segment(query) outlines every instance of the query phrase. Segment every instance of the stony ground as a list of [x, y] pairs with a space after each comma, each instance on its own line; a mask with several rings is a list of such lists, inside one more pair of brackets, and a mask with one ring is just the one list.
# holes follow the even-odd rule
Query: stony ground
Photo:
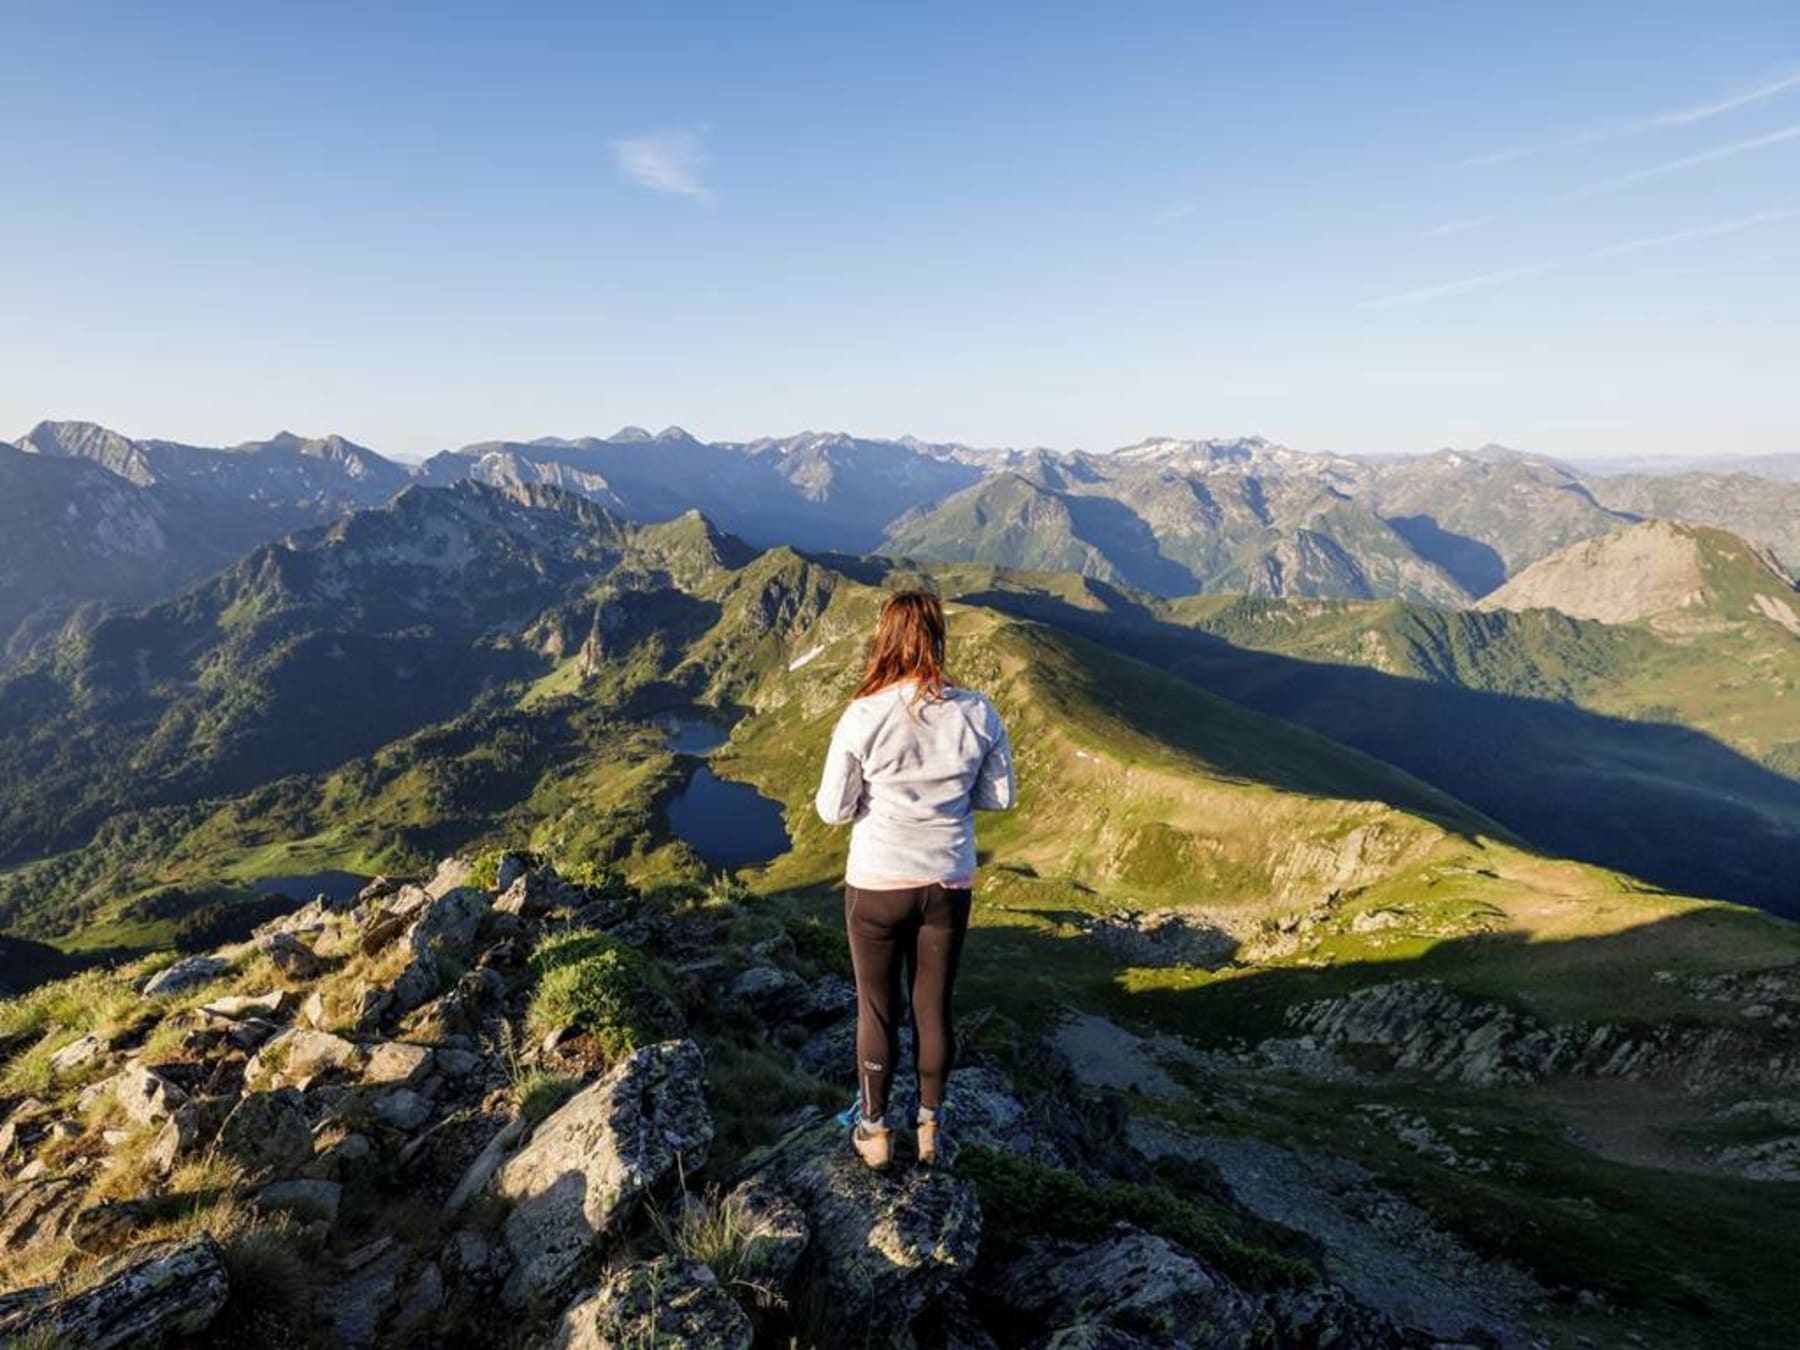
[[[219, 952], [80, 976], [0, 1007], [0, 1343], [25, 1345], [564, 1346], [1348, 1347], [1580, 1345], [1592, 1313], [1513, 1263], [1481, 1253], [1359, 1163], [1305, 1146], [1249, 1137], [1230, 1121], [1306, 1082], [1352, 1086], [1366, 1079], [1349, 1050], [1377, 1048], [1416, 1078], [1525, 1085], [1556, 1075], [1685, 1075], [1698, 1089], [1716, 1081], [1743, 1048], [1727, 1038], [1632, 1040], [1599, 1028], [1579, 1039], [1415, 980], [1297, 1009], [1288, 1035], [1237, 1050], [1203, 1052], [1072, 1010], [1054, 1027], [964, 1025], [966, 1053], [951, 1086], [952, 1164], [928, 1170], [908, 1156], [879, 1176], [856, 1162], [834, 1117], [851, 1058], [853, 999], [838, 935], [800, 913], [729, 888], [631, 893], [606, 877], [579, 884], [510, 854], [482, 870], [452, 858], [425, 882], [379, 880], [344, 905], [318, 900]], [[1792, 1058], [1760, 1062], [1760, 1095], [1731, 1108], [1769, 1129], [1718, 1148], [1721, 1168], [1790, 1177]], [[1495, 1166], [1476, 1139], [1400, 1106], [1365, 1101], [1356, 1120], [1437, 1166], [1478, 1175]], [[1795, 990], [1766, 982], [1716, 993], [1769, 1008], [1752, 1022], [1792, 1017]]]

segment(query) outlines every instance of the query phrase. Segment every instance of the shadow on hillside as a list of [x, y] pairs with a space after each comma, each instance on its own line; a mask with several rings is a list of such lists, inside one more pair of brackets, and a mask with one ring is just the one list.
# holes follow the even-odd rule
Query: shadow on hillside
[[1404, 541], [1423, 557], [1445, 571], [1472, 596], [1481, 597], [1498, 588], [1507, 578], [1506, 562], [1495, 549], [1481, 541], [1443, 529], [1432, 515], [1420, 514], [1411, 516], [1388, 517], [1387, 522]]
[[1298, 725], [1387, 762], [1478, 809], [1544, 851], [1625, 872], [1676, 892], [1734, 900], [1789, 917], [1800, 915], [1800, 782], [1776, 773], [1710, 736], [1684, 726], [1612, 718], [1570, 705], [1482, 691], [1238, 647], [1216, 636], [1161, 620], [1125, 594], [1096, 585], [1113, 609], [1098, 614], [1046, 595], [991, 591], [963, 594], [958, 600], [1050, 625], [1152, 665], [1247, 707]]

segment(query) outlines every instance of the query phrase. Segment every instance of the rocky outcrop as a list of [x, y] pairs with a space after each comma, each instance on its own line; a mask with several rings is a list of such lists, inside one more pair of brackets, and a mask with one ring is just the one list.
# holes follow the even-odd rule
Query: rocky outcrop
[[146, 981], [141, 990], [146, 996], [156, 996], [175, 993], [201, 985], [225, 973], [230, 967], [229, 960], [216, 956], [190, 956], [178, 960]]
[[1524, 1084], [1562, 1073], [1604, 1078], [1671, 1079], [1693, 1092], [1757, 1085], [1785, 1088], [1800, 1086], [1800, 1049], [1772, 1017], [1757, 1020], [1746, 1005], [1744, 1026], [1660, 1024], [1645, 1026], [1618, 1023], [1550, 1025], [1519, 1009], [1459, 995], [1437, 981], [1419, 980], [1368, 986], [1343, 997], [1299, 1005], [1288, 1012], [1289, 1023], [1307, 1039], [1330, 1049], [1373, 1048], [1387, 1053], [1394, 1069], [1485, 1088]]
[[827, 1123], [795, 1139], [768, 1167], [769, 1176], [804, 1210], [811, 1234], [803, 1277], [819, 1281], [828, 1323], [837, 1337], [862, 1339], [872, 1326], [892, 1330], [894, 1344], [908, 1344], [907, 1328], [930, 1303], [973, 1268], [980, 1246], [981, 1216], [974, 1184], [945, 1170], [909, 1166], [882, 1173], [871, 1172], [846, 1145], [842, 1129]]
[[710, 1267], [693, 1258], [669, 1256], [621, 1269], [594, 1291], [577, 1299], [561, 1316], [552, 1344], [555, 1350], [606, 1350], [626, 1346], [679, 1346], [687, 1350], [749, 1350], [754, 1336], [751, 1323], [730, 1294], [721, 1287]]
[[111, 1350], [115, 1347], [154, 1346], [203, 1331], [224, 1307], [229, 1291], [229, 1278], [221, 1249], [209, 1235], [138, 1248], [90, 1288], [61, 1297], [51, 1297], [0, 1317], [0, 1336], [8, 1343], [80, 1346], [85, 1350]]
[[494, 1192], [513, 1205], [504, 1225], [504, 1239], [517, 1265], [504, 1293], [509, 1304], [541, 1306], [568, 1291], [597, 1240], [616, 1231], [651, 1190], [704, 1166], [714, 1131], [703, 1093], [704, 1064], [697, 1044], [683, 1040], [659, 1043], [633, 1053], [607, 1075], [569, 1100], [538, 1127], [527, 1144], [501, 1167], [494, 1180]]

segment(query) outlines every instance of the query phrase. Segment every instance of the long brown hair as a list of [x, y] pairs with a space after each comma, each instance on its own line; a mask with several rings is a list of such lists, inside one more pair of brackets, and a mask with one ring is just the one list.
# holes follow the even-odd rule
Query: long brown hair
[[942, 698], [948, 683], [944, 671], [946, 625], [942, 604], [937, 595], [920, 589], [895, 593], [884, 602], [870, 647], [864, 674], [855, 696], [862, 698], [909, 679], [917, 683], [919, 699], [935, 701]]

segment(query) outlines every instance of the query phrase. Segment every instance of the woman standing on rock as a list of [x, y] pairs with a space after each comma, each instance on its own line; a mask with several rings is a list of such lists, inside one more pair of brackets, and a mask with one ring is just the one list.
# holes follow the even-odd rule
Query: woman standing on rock
[[1012, 757], [1006, 729], [992, 704], [981, 694], [953, 687], [944, 674], [946, 628], [942, 604], [931, 592], [909, 591], [893, 594], [883, 606], [860, 687], [834, 729], [815, 805], [827, 824], [853, 823], [845, 883], [845, 916], [858, 994], [857, 1052], [860, 1088], [852, 1143], [868, 1166], [888, 1167], [894, 1147], [885, 1118], [894, 1065], [898, 1058], [902, 975], [910, 981], [910, 1004], [918, 1085], [917, 1150], [921, 1163], [934, 1164], [940, 1156], [943, 1095], [954, 1052], [952, 990], [969, 916], [976, 858], [973, 810], [1009, 810], [1015, 801]]

